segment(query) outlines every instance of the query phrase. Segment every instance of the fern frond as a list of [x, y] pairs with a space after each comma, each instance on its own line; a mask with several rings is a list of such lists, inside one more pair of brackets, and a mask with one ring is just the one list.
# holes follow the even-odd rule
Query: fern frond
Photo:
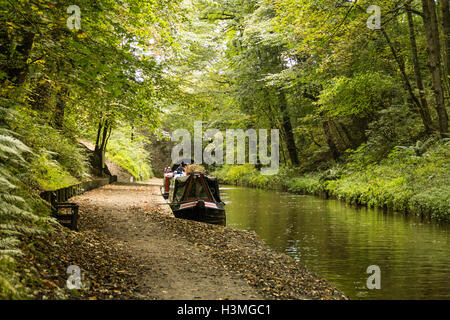
[[0, 224], [0, 233], [7, 232], [17, 232], [20, 234], [25, 234], [36, 235], [42, 234], [46, 233], [42, 230], [35, 227], [29, 227], [21, 225], [9, 223], [2, 223], [4, 224]]
[[1, 135], [0, 133], [0, 150], [5, 147], [5, 146], [16, 150], [22, 153], [32, 153], [31, 149], [19, 140], [11, 136], [5, 135]]
[[0, 257], [1, 255], [8, 256], [19, 256], [23, 255], [22, 251], [18, 249], [8, 249], [4, 250], [0, 249]]
[[1, 236], [2, 234], [2, 237], [11, 237], [20, 236], [21, 234], [21, 232], [13, 230], [1, 230], [0, 233]]
[[0, 296], [5, 296], [1, 293], [7, 293], [6, 297], [11, 298], [20, 296], [19, 295], [19, 294], [15, 287], [16, 286], [13, 286], [9, 280], [1, 274], [0, 275]]
[[18, 246], [20, 242], [17, 238], [9, 237], [8, 238], [0, 239], [0, 250], [14, 250], [14, 247]]
[[35, 222], [39, 221], [39, 217], [38, 217], [28, 210], [25, 210], [18, 207], [12, 204], [10, 204], [6, 206], [2, 206], [0, 209], [0, 221], [4, 221], [10, 219], [19, 220], [23, 222], [27, 221], [28, 222]]
[[28, 208], [26, 201], [22, 198], [22, 197], [6, 193], [0, 193], [0, 201], [4, 201], [8, 203], [15, 203], [16, 205], [20, 205], [21, 208]]
[[6, 190], [4, 191], [16, 189], [17, 187], [7, 179], [3, 177], [0, 176], [0, 190]]

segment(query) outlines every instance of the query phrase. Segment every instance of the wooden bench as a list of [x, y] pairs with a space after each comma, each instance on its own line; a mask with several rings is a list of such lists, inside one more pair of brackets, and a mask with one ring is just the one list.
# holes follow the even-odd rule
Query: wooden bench
[[[59, 198], [57, 192], [46, 192], [41, 194], [42, 198], [50, 203], [51, 207], [51, 213], [52, 217], [56, 218], [62, 225], [67, 227], [73, 230], [78, 231], [79, 207], [76, 203], [62, 202], [58, 202]], [[69, 211], [69, 213], [65, 212], [62, 211]]]
[[[53, 206], [52, 211], [52, 216], [56, 218], [62, 225], [67, 227], [71, 229], [72, 230], [78, 231], [79, 208], [78, 204], [72, 203], [58, 203]], [[68, 213], [61, 214], [60, 211], [62, 209], [69, 209], [71, 213], [67, 214]]]
[[63, 225], [70, 228], [70, 229], [78, 231], [79, 207], [76, 203], [66, 202], [71, 198], [82, 194], [87, 191], [95, 189], [111, 183], [117, 182], [117, 176], [111, 176], [111, 177], [84, 182], [79, 184], [53, 191], [46, 191], [41, 193], [40, 196], [51, 205], [51, 214]]

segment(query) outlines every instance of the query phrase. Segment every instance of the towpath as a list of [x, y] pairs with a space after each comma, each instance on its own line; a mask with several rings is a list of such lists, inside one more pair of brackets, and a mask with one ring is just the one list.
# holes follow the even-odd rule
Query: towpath
[[[29, 269], [38, 269], [44, 285], [38, 297], [45, 298], [114, 299], [200, 300], [241, 299], [249, 300], [272, 299], [345, 299], [344, 295], [324, 280], [310, 272], [289, 256], [276, 252], [263, 243], [254, 233], [174, 218], [167, 204], [160, 194], [159, 188], [161, 181], [156, 179], [144, 184], [120, 182], [88, 192], [70, 200], [80, 205], [79, 233], [62, 229], [39, 241], [36, 249], [42, 252], [42, 260], [32, 258], [33, 266], [23, 266]], [[83, 290], [67, 294], [66, 285], [67, 275], [66, 270], [69, 265], [79, 266], [82, 271]]]

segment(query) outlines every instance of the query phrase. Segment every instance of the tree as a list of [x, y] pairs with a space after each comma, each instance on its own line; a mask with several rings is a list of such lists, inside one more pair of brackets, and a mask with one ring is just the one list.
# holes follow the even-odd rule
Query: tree
[[411, 53], [416, 81], [416, 84], [419, 91], [419, 95], [420, 103], [418, 104], [419, 110], [425, 129], [427, 133], [432, 133], [432, 122], [431, 117], [428, 106], [428, 103], [425, 96], [424, 87], [420, 67], [415, 31], [413, 16], [410, 5], [405, 3], [405, 7], [407, 14], [408, 22], [410, 38]]
[[[444, 67], [445, 65], [444, 71], [445, 69], [444, 75], [447, 75], [446, 80], [448, 84], [448, 76], [450, 73], [450, 0], [440, 0], [439, 3], [441, 11], [441, 22], [443, 37], [444, 35], [443, 43], [445, 62]], [[449, 90], [449, 88], [446, 89]]]
[[432, 87], [435, 98], [435, 107], [438, 117], [438, 122], [440, 134], [443, 136], [448, 136], [448, 116], [445, 104], [443, 87], [442, 86], [441, 59], [441, 49], [436, 10], [436, 5], [434, 0], [422, 0], [423, 14], [424, 25], [428, 46], [428, 62], [430, 70], [432, 83]]
[[[111, 0], [81, 0], [75, 2], [81, 10], [81, 29], [72, 29], [67, 27], [67, 8], [75, 3], [68, 0], [0, 0], [0, 204], [0, 268], [4, 266], [3, 257], [20, 254], [20, 237], [24, 234], [34, 234], [48, 228], [48, 221], [41, 218], [49, 214], [47, 206], [43, 206], [36, 193], [42, 188], [39, 179], [39, 172], [46, 172], [41, 159], [48, 160], [58, 171], [74, 172], [70, 164], [76, 162], [84, 167], [78, 178], [86, 179], [85, 158], [75, 141], [82, 133], [87, 135], [101, 123], [101, 136], [97, 149], [105, 150], [112, 128], [119, 125], [134, 124], [137, 129], [154, 130], [160, 106], [159, 101], [166, 84], [162, 76], [165, 56], [160, 52], [171, 52], [175, 46], [173, 39], [173, 21], [181, 18], [177, 6], [180, 1], [126, 0], [118, 2]], [[0, 291], [5, 288], [17, 294], [14, 283], [9, 283], [13, 277], [4, 276], [0, 269]], [[60, 146], [59, 152], [54, 152], [53, 145]], [[63, 167], [61, 159], [70, 159]]]

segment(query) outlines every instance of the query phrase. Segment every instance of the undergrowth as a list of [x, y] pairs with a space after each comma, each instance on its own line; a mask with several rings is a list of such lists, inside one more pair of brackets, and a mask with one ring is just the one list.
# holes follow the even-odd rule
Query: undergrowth
[[449, 139], [429, 144], [425, 147], [421, 143], [408, 147], [396, 147], [389, 153], [388, 157], [378, 162], [368, 162], [363, 147], [355, 151], [349, 156], [349, 160], [345, 165], [338, 164], [325, 171], [308, 173], [298, 176], [291, 170], [283, 169], [275, 176], [263, 176], [252, 165], [230, 166], [225, 166], [213, 172], [223, 183], [267, 189], [279, 189], [294, 193], [319, 195], [323, 194], [343, 200], [348, 203], [395, 210], [445, 220], [450, 220], [450, 144]]
[[150, 155], [145, 149], [145, 143], [149, 143], [144, 137], [139, 135], [134, 135], [133, 138], [129, 135], [129, 130], [118, 129], [113, 132], [107, 148], [107, 158], [123, 168], [133, 175], [136, 180], [141, 181], [147, 180], [153, 177], [153, 173], [150, 164]]

